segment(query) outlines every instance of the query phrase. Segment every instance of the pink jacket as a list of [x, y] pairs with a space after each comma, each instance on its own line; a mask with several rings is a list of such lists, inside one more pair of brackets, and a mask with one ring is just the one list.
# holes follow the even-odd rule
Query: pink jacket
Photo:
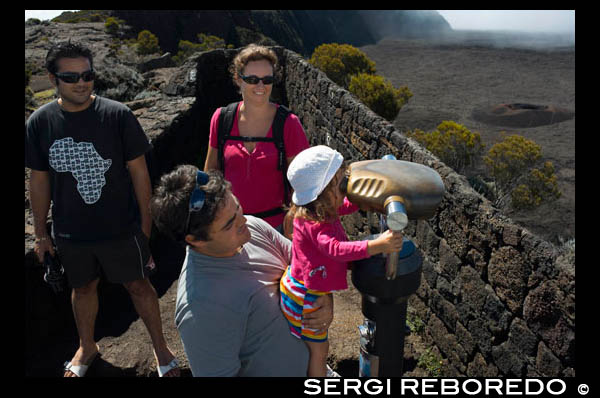
[[[273, 143], [267, 142], [258, 142], [253, 152], [249, 153], [241, 141], [227, 140], [224, 145], [225, 179], [232, 183], [232, 191], [239, 201], [244, 213], [256, 213], [282, 206], [284, 190], [281, 172], [277, 170], [278, 160], [278, 151]], [[284, 140], [286, 157], [293, 157], [310, 146], [297, 115], [290, 114], [284, 125]], [[217, 136], [220, 112], [218, 107], [211, 118], [210, 128], [209, 143], [211, 147], [217, 149], [219, 140]], [[283, 223], [285, 213], [264, 218], [271, 225], [276, 227]], [[231, 132], [231, 136], [240, 136], [237, 113]], [[270, 138], [274, 135], [271, 127], [266, 136]], [[242, 102], [238, 106], [238, 113]]]
[[[291, 274], [294, 278], [304, 282], [306, 288], [324, 292], [347, 289], [346, 272], [350, 261], [362, 259], [369, 257], [367, 250], [367, 240], [359, 241], [349, 241], [339, 218], [330, 223], [319, 223], [296, 217], [294, 221], [294, 229], [292, 245], [292, 257]], [[344, 215], [352, 213], [358, 210], [358, 206], [354, 205], [345, 198], [344, 203], [338, 210], [338, 215]]]

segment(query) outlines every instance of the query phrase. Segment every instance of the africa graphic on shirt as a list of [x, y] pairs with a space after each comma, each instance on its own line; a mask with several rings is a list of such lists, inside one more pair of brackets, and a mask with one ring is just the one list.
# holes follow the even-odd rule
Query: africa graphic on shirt
[[111, 159], [103, 159], [95, 149], [92, 143], [85, 142], [75, 143], [71, 137], [55, 141], [50, 148], [49, 153], [49, 164], [58, 172], [71, 172], [78, 183], [77, 189], [86, 204], [92, 204], [98, 201], [101, 195], [102, 187], [107, 184], [104, 174], [110, 167], [112, 163]]

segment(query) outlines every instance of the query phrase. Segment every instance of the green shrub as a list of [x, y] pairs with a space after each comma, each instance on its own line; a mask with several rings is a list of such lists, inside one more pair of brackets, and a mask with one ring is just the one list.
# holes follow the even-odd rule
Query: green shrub
[[418, 360], [417, 366], [427, 371], [430, 377], [440, 377], [442, 373], [443, 367], [443, 361], [441, 357], [433, 352], [431, 348], [427, 348], [421, 355]]
[[183, 63], [187, 57], [193, 53], [198, 49], [199, 45], [186, 40], [180, 40], [178, 44], [178, 48], [179, 50], [177, 54], [172, 59], [179, 65]]
[[367, 57], [365, 53], [350, 45], [344, 44], [331, 43], [318, 46], [314, 51], [309, 61], [314, 66], [321, 70], [333, 81], [337, 84], [345, 88], [349, 87], [351, 76], [361, 73], [372, 74], [376, 73], [375, 63]]
[[158, 39], [154, 34], [147, 30], [142, 30], [144, 31], [139, 32], [137, 40], [137, 50], [138, 54], [143, 55], [157, 53], [161, 51]]
[[233, 48], [233, 45], [226, 45], [225, 40], [219, 37], [213, 35], [209, 35], [202, 33], [200, 33], [197, 35], [201, 51], [207, 51], [220, 48]]
[[502, 206], [506, 198], [510, 197], [512, 207], [516, 209], [529, 209], [539, 206], [542, 202], [557, 199], [561, 196], [558, 186], [553, 164], [547, 160], [540, 168], [538, 165], [541, 158], [541, 147], [532, 140], [528, 140], [519, 135], [510, 135], [492, 147], [484, 159], [489, 171], [495, 182], [495, 196], [494, 201], [496, 205]]
[[375, 63], [363, 52], [351, 45], [331, 43], [318, 46], [314, 51], [309, 61], [314, 66], [321, 70], [334, 82], [350, 91], [372, 110], [389, 121], [394, 120], [400, 110], [414, 94], [406, 87], [394, 88], [390, 82], [386, 81], [383, 77], [375, 75], [376, 71]]
[[109, 11], [105, 10], [80, 10], [75, 12], [71, 11], [66, 11], [51, 20], [53, 22], [69, 23], [92, 22], [101, 22], [110, 16]]
[[534, 142], [519, 135], [510, 135], [500, 142], [493, 145], [486, 156], [484, 156], [484, 161], [488, 168], [491, 175], [500, 186], [504, 188], [508, 186], [530, 168], [534, 166], [541, 157], [541, 147]]
[[421, 334], [425, 329], [425, 324], [423, 321], [418, 315], [409, 313], [407, 315], [406, 324], [409, 326], [411, 333]]
[[349, 87], [349, 91], [355, 95], [366, 105], [377, 114], [389, 121], [393, 121], [404, 104], [408, 102], [409, 98], [414, 94], [406, 87], [395, 89], [392, 84], [380, 76], [364, 73], [360, 73], [351, 77]]
[[481, 135], [477, 132], [472, 132], [462, 125], [452, 121], [444, 121], [437, 126], [436, 130], [429, 133], [423, 131], [419, 129], [407, 133], [408, 136], [416, 140], [424, 146], [446, 164], [459, 172], [463, 171], [466, 167], [473, 166], [480, 157], [484, 150], [484, 146], [481, 141]]
[[557, 179], [552, 162], [546, 161], [541, 169], [533, 168], [523, 183], [519, 185], [511, 192], [512, 206], [516, 209], [531, 209], [539, 206], [542, 202], [560, 198], [561, 194], [558, 188]]
[[118, 21], [113, 17], [109, 17], [106, 19], [105, 26], [106, 32], [109, 34], [114, 35], [119, 31], [120, 25]]
[[201, 33], [197, 35], [199, 43], [195, 43], [185, 40], [180, 40], [178, 47], [179, 51], [173, 58], [177, 64], [182, 64], [189, 56], [198, 51], [207, 51], [220, 48], [234, 48], [231, 44], [227, 45], [224, 39], [218, 37], [213, 35], [208, 35]]

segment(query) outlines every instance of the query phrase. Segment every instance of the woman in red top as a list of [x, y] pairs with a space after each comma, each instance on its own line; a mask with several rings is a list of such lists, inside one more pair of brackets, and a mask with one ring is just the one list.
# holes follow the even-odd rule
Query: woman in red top
[[[283, 206], [284, 193], [283, 178], [285, 171], [278, 170], [278, 150], [272, 142], [248, 142], [229, 140], [224, 145], [225, 179], [231, 182], [234, 195], [238, 198], [245, 214], [259, 213]], [[239, 104], [230, 135], [235, 136], [264, 137], [273, 137], [272, 124], [279, 105], [270, 102], [273, 80], [278, 60], [274, 52], [266, 47], [251, 44], [242, 50], [235, 58], [230, 69], [234, 81], [239, 87], [243, 100]], [[283, 135], [287, 164], [291, 162], [298, 153], [310, 146], [300, 122], [296, 115], [290, 114], [285, 121]], [[217, 136], [220, 108], [215, 111], [211, 120], [208, 150], [204, 170], [218, 169], [218, 147]], [[283, 233], [284, 212], [266, 218], [264, 220]]]

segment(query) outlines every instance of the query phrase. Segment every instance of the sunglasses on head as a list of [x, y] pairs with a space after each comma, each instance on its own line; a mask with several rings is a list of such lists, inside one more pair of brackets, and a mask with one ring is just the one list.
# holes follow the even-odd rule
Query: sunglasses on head
[[274, 80], [274, 76], [272, 75], [268, 75], [261, 78], [258, 77], [254, 75], [245, 76], [240, 74], [240, 78], [245, 82], [253, 85], [258, 84], [260, 80], [261, 82], [262, 80], [263, 84], [268, 85], [273, 84]]
[[198, 171], [196, 178], [196, 184], [194, 189], [190, 198], [188, 212], [185, 229], [185, 233], [187, 236], [189, 229], [189, 225], [191, 213], [200, 211], [203, 207], [205, 199], [205, 192], [199, 187], [209, 182], [209, 175], [202, 171]]
[[72, 72], [56, 73], [55, 72], [55, 76], [61, 80], [67, 83], [77, 83], [80, 78], [85, 82], [91, 81], [95, 79], [95, 70], [89, 70], [81, 73]]

